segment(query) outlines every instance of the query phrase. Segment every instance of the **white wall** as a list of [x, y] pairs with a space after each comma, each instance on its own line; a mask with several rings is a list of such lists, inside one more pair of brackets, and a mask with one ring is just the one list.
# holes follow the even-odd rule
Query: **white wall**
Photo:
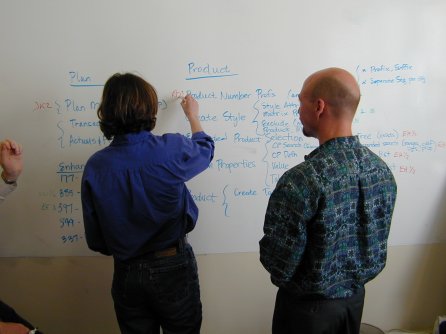
[[[112, 274], [112, 259], [105, 257], [57, 257], [53, 258], [0, 258], [0, 297], [13, 306], [28, 319], [48, 334], [55, 333], [111, 334], [119, 333], [114, 314], [111, 297], [109, 292]], [[381, 275], [366, 286], [366, 300], [363, 321], [377, 326], [383, 329], [402, 328], [415, 330], [432, 328], [436, 315], [446, 314], [446, 269], [444, 259], [446, 252], [446, 243], [421, 246], [394, 246], [389, 249], [388, 263]], [[259, 263], [257, 253], [237, 253], [229, 254], [198, 255], [204, 316], [202, 330], [202, 334], [258, 334], [269, 333], [270, 329], [276, 289], [272, 285], [266, 272]]]

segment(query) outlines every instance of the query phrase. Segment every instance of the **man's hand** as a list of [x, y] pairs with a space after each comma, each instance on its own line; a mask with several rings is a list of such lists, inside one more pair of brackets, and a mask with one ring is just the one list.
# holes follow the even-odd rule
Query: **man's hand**
[[8, 181], [16, 181], [21, 173], [23, 168], [22, 151], [22, 146], [16, 142], [12, 140], [6, 139], [0, 143], [0, 164], [3, 170], [2, 174], [4, 178]]
[[30, 330], [26, 327], [23, 325], [18, 323], [14, 323], [0, 322], [0, 334], [29, 334]]

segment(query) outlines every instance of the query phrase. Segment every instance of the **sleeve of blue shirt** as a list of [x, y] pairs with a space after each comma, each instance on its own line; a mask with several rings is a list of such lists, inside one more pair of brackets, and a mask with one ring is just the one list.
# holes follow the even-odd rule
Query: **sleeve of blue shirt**
[[[209, 163], [212, 161], [214, 153], [214, 142], [211, 137], [204, 132], [197, 132], [192, 135], [191, 140], [181, 135], [179, 136], [172, 137], [172, 139], [182, 141], [177, 143], [177, 147], [181, 147], [180, 154], [177, 159], [173, 159], [167, 162], [167, 167], [178, 177], [185, 182], [197, 175], [209, 167]], [[175, 150], [174, 145], [172, 150]]]
[[264, 237], [259, 241], [260, 249], [260, 260], [267, 271], [271, 274], [271, 278], [274, 284], [278, 286], [285, 286], [293, 277], [301, 261], [302, 256], [305, 250], [307, 239], [307, 224], [315, 212], [316, 208], [315, 203], [311, 201], [311, 197], [307, 192], [310, 188], [306, 182], [304, 177], [291, 177], [286, 172], [278, 182], [275, 189], [270, 197], [265, 217], [264, 226]]

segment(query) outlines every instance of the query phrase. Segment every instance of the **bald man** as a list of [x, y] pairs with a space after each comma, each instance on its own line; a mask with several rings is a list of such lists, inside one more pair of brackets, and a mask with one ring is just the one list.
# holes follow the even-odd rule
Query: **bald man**
[[397, 187], [390, 169], [378, 156], [360, 143], [358, 137], [352, 135], [352, 123], [360, 98], [360, 90], [354, 77], [347, 71], [337, 68], [329, 68], [314, 73], [306, 79], [299, 95], [300, 103], [299, 113], [304, 135], [318, 139], [320, 146], [305, 157], [305, 161], [285, 172], [278, 182], [269, 200], [264, 223], [264, 235], [260, 242], [260, 260], [271, 276], [272, 283], [279, 287], [273, 317], [273, 334], [300, 333], [306, 334], [319, 333], [359, 334], [365, 293], [364, 285], [379, 274], [385, 266], [387, 251], [387, 241], [396, 197]]

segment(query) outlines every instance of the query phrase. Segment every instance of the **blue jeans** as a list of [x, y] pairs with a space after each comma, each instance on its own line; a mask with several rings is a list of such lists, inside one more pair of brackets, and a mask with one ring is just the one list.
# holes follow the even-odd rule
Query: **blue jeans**
[[125, 263], [115, 261], [115, 268], [112, 287], [112, 294], [116, 314], [120, 329], [122, 334], [153, 333], [160, 334], [160, 326], [163, 330], [163, 334], [194, 334], [200, 332], [202, 317], [202, 306], [200, 298], [200, 292], [197, 265], [192, 248], [189, 244], [181, 242], [176, 255], [132, 260]]

